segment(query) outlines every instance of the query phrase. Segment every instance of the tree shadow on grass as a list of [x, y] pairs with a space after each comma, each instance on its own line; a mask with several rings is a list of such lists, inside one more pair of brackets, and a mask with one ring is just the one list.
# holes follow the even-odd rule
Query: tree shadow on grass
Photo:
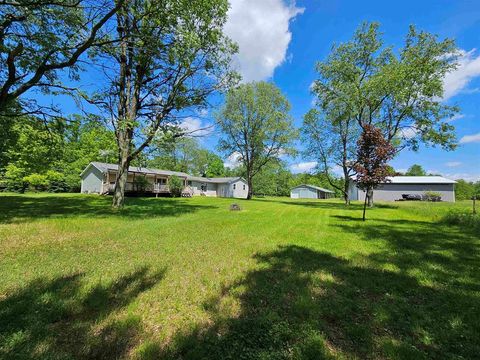
[[[480, 330], [480, 299], [478, 293], [455, 287], [431, 286], [423, 284], [420, 277], [392, 271], [386, 271], [372, 264], [367, 267], [329, 254], [298, 246], [286, 246], [269, 253], [257, 256], [258, 269], [250, 272], [242, 279], [226, 287], [220, 296], [208, 302], [205, 307], [212, 317], [212, 324], [199, 327], [192, 332], [179, 334], [167, 351], [156, 353], [152, 350], [144, 359], [162, 358], [171, 359], [322, 359], [346, 358], [369, 359], [388, 358], [392, 359], [475, 358], [480, 352], [478, 337]], [[238, 311], [232, 314], [231, 309], [234, 302], [238, 303]], [[479, 284], [480, 276], [477, 272], [474, 281]]]
[[141, 324], [138, 317], [128, 316], [120, 320], [107, 320], [108, 317], [125, 308], [140, 294], [156, 285], [164, 277], [165, 271], [151, 272], [145, 267], [119, 278], [108, 285], [97, 285], [87, 291], [84, 287], [83, 274], [75, 274], [50, 280], [38, 279], [0, 300], [0, 359], [110, 359], [123, 357], [139, 340], [138, 335], [141, 331]]
[[[249, 201], [267, 202], [276, 203], [287, 205], [300, 206], [311, 208], [336, 210], [349, 211], [359, 211], [363, 210], [363, 204], [359, 202], [354, 202], [347, 206], [342, 202], [338, 201], [334, 201], [326, 199], [315, 199], [311, 200], [307, 199], [303, 200], [287, 200], [267, 198], [263, 198], [259, 199], [254, 198]], [[390, 209], [396, 209], [399, 207], [393, 204], [380, 203], [376, 203], [375, 207], [379, 208]]]
[[369, 256], [369, 260], [380, 266], [392, 265], [401, 272], [406, 273], [417, 272], [422, 273], [425, 278], [431, 281], [436, 281], [442, 284], [467, 289], [476, 289], [480, 292], [480, 273], [477, 268], [480, 263], [480, 240], [474, 230], [437, 223], [415, 220], [389, 219], [376, 219], [363, 224], [348, 222], [343, 222], [336, 225], [342, 232], [351, 233], [367, 241], [384, 241], [387, 249], [375, 253]]
[[212, 206], [192, 204], [188, 199], [152, 198], [130, 198], [126, 199], [126, 205], [124, 209], [114, 211], [111, 207], [111, 197], [93, 196], [54, 196], [56, 195], [38, 197], [25, 195], [21, 196], [0, 196], [0, 223], [14, 223], [25, 222], [37, 219], [55, 217], [61, 218], [70, 217], [105, 217], [114, 216], [132, 219], [142, 219], [154, 217], [162, 217], [179, 216], [201, 210], [216, 208]]

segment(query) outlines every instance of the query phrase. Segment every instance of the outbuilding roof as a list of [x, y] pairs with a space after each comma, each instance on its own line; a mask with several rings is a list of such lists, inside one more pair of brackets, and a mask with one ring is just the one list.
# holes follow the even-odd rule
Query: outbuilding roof
[[[191, 181], [205, 182], [212, 183], [229, 183], [243, 178], [240, 177], [224, 177], [212, 178], [193, 176], [183, 172], [172, 171], [168, 170], [157, 169], [144, 167], [140, 167], [130, 166], [128, 171], [134, 173], [138, 173], [148, 175], [153, 175], [176, 176], [181, 177]], [[84, 170], [80, 175], [81, 176], [85, 173], [90, 166], [93, 166], [99, 170], [103, 173], [110, 171], [118, 171], [118, 165], [116, 164], [97, 162], [91, 162]]]
[[456, 183], [456, 181], [448, 179], [444, 177], [440, 176], [391, 176], [393, 177], [388, 177], [389, 183], [404, 184], [452, 184]]
[[311, 188], [316, 190], [320, 190], [320, 191], [328, 193], [334, 193], [334, 191], [327, 189], [322, 188], [317, 186], [306, 184], [302, 184], [297, 186], [293, 188], [292, 189], [292, 190], [300, 187], [306, 187]]

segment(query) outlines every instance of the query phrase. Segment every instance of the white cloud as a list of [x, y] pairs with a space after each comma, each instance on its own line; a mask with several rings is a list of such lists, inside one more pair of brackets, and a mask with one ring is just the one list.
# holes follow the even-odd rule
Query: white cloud
[[444, 79], [444, 95], [443, 100], [446, 100], [456, 95], [463, 90], [470, 82], [473, 78], [480, 76], [480, 55], [475, 56], [476, 49], [473, 49], [468, 52], [462, 49], [458, 49], [458, 67], [446, 75]]
[[237, 167], [240, 165], [241, 155], [239, 152], [234, 152], [225, 160], [224, 165], [226, 167], [232, 169]]
[[239, 45], [239, 52], [236, 56], [235, 61], [239, 71], [242, 75], [244, 82], [264, 80], [272, 77], [275, 68], [283, 63], [287, 57], [287, 51], [292, 35], [289, 29], [289, 22], [305, 9], [295, 7], [294, 1], [288, 6], [281, 0], [231, 0], [228, 18], [225, 28], [225, 33]]
[[290, 165], [291, 172], [298, 173], [308, 172], [312, 170], [317, 166], [317, 162], [313, 161], [311, 162], [303, 162], [295, 164]]
[[462, 162], [456, 161], [451, 161], [453, 162], [448, 162], [444, 164], [448, 167], [457, 167], [462, 165]]
[[197, 110], [197, 112], [198, 116], [203, 117], [201, 118], [207, 117], [209, 113], [208, 109], [205, 109], [204, 108]]
[[464, 173], [447, 173], [443, 176], [449, 179], [455, 180], [462, 179], [469, 182], [475, 182], [480, 181], [480, 174]]
[[405, 139], [410, 139], [416, 136], [418, 132], [418, 130], [410, 127], [411, 128], [405, 128], [400, 130], [399, 133], [400, 137], [401, 137]]
[[196, 118], [192, 117], [186, 117], [178, 126], [186, 132], [190, 136], [207, 136], [211, 134], [213, 130], [213, 125], [208, 123], [203, 123], [201, 119]]
[[445, 121], [449, 122], [453, 122], [453, 121], [461, 119], [466, 117], [466, 115], [464, 114], [456, 114], [450, 118], [449, 118]]
[[471, 143], [476, 142], [480, 142], [480, 133], [476, 133], [478, 134], [467, 135], [463, 136], [460, 140], [460, 144]]

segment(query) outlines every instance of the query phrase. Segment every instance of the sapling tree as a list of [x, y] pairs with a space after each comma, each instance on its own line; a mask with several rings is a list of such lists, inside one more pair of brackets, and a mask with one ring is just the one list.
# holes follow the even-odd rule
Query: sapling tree
[[365, 221], [365, 216], [367, 204], [367, 199], [376, 187], [380, 184], [385, 182], [389, 174], [389, 168], [387, 162], [392, 159], [395, 153], [395, 149], [384, 137], [381, 130], [371, 125], [365, 125], [359, 140], [358, 139], [357, 158], [355, 168], [357, 175], [356, 183], [359, 188], [365, 191], [365, 198], [363, 212], [363, 221]]

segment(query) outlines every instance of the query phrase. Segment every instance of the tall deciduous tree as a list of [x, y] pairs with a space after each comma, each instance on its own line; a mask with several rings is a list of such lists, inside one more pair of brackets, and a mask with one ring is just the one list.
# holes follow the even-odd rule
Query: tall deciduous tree
[[[316, 159], [318, 169], [324, 174], [330, 185], [341, 193], [346, 205], [350, 204], [349, 193], [349, 181], [355, 173], [354, 169], [356, 153], [356, 145], [361, 129], [357, 122], [344, 111], [338, 112], [326, 106], [323, 112], [318, 109], [312, 109], [305, 115], [302, 128], [302, 137], [304, 140], [306, 156]], [[343, 175], [344, 182], [339, 182], [332, 174], [334, 168], [340, 169]]]
[[228, 8], [227, 0], [196, 1], [182, 0], [159, 1], [155, 0], [135, 0], [124, 3], [116, 14], [116, 36], [118, 40], [118, 47], [104, 47], [105, 62], [109, 67], [103, 66], [112, 85], [93, 100], [97, 104], [107, 113], [115, 130], [118, 147], [118, 162], [119, 166], [113, 200], [113, 207], [123, 207], [125, 189], [129, 164], [150, 144], [160, 129], [164, 130], [177, 122], [179, 115], [184, 114], [187, 109], [205, 106], [209, 95], [213, 92], [227, 85], [236, 78], [229, 70], [230, 57], [237, 47], [222, 34]]
[[[105, 26], [125, 0], [92, 2], [87, 0], [16, 0], [14, 1], [0, 1], [0, 116], [13, 107], [12, 103], [20, 101], [24, 107], [30, 105], [33, 100], [24, 97], [29, 90], [36, 89], [47, 91], [53, 88], [62, 87], [58, 71], [68, 68], [70, 76], [76, 77], [78, 68], [78, 61], [83, 54], [94, 46], [110, 41], [107, 36], [107, 31], [103, 31]], [[36, 107], [28, 111], [38, 111]]]
[[[388, 142], [395, 146], [396, 152], [406, 148], [417, 150], [420, 144], [439, 145], [448, 150], [456, 146], [453, 126], [446, 121], [459, 110], [455, 107], [442, 104], [443, 90], [443, 80], [446, 74], [456, 68], [456, 50], [454, 42], [448, 39], [439, 41], [434, 35], [424, 32], [420, 32], [411, 26], [406, 37], [404, 46], [396, 52], [390, 47], [385, 47], [379, 32], [379, 25], [375, 23], [365, 23], [356, 32], [352, 40], [335, 46], [326, 60], [317, 64], [318, 78], [313, 82], [312, 90], [316, 97], [317, 110], [322, 114], [316, 127], [320, 128], [328, 122], [337, 138], [346, 139], [341, 132], [347, 127], [352, 136], [358, 129], [351, 125], [353, 120], [361, 129], [370, 124], [379, 128]], [[338, 158], [346, 158], [348, 162], [341, 162], [345, 178], [353, 174], [354, 163], [349, 164], [349, 153], [344, 146], [330, 147], [328, 137], [323, 146], [338, 155], [329, 157], [331, 164], [336, 164]], [[321, 161], [326, 156], [320, 156]]]
[[389, 169], [387, 162], [392, 159], [395, 153], [395, 149], [384, 137], [381, 130], [371, 125], [365, 125], [363, 131], [359, 140], [358, 139], [357, 160], [355, 166], [357, 174], [356, 182], [358, 187], [366, 192], [365, 197], [363, 213], [363, 219], [365, 222], [365, 216], [368, 194], [372, 192], [378, 185], [386, 181], [389, 174]]
[[243, 84], [228, 92], [224, 106], [216, 115], [216, 122], [222, 133], [219, 143], [219, 147], [225, 154], [230, 155], [234, 153], [238, 154], [239, 160], [244, 166], [249, 189], [247, 198], [251, 199], [253, 192], [253, 178], [266, 164], [284, 154], [292, 153], [294, 150], [292, 145], [297, 136], [297, 132], [293, 127], [291, 116], [289, 115], [290, 105], [287, 99], [275, 85], [265, 82]]

